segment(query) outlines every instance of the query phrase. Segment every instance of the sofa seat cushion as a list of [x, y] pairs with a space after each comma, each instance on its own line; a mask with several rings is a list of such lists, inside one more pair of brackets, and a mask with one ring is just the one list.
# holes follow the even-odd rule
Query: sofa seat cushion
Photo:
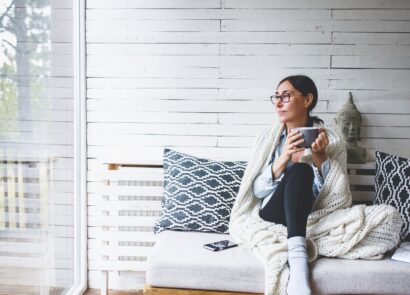
[[[214, 252], [203, 248], [203, 244], [230, 238], [229, 234], [175, 231], [166, 230], [156, 235], [156, 243], [148, 259], [146, 278], [147, 285], [154, 287], [160, 287], [248, 292], [264, 293], [264, 269], [263, 264], [252, 251], [239, 246], [218, 252]], [[321, 257], [310, 265], [310, 276], [313, 294], [410, 294], [410, 264], [390, 259], [391, 253], [381, 260], [355, 260]]]
[[380, 260], [348, 259], [321, 257], [315, 261], [310, 265], [311, 273], [311, 286], [313, 294], [406, 294], [410, 294], [410, 264], [405, 262], [396, 261], [390, 259], [392, 253], [388, 253], [385, 258]]
[[215, 252], [203, 248], [203, 244], [231, 238], [228, 234], [175, 231], [166, 230], [156, 235], [156, 242], [152, 252], [148, 259], [148, 267], [146, 277], [148, 286], [196, 289], [236, 291], [241, 292], [256, 292], [263, 293], [264, 289], [264, 269], [263, 265], [251, 250], [240, 247], [235, 247], [221, 251]]

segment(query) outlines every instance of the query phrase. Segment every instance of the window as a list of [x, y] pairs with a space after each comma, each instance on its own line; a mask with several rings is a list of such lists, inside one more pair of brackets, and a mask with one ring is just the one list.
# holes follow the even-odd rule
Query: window
[[13, 288], [9, 292], [61, 294], [73, 289], [79, 282], [77, 275], [79, 273], [80, 241], [81, 206], [78, 202], [81, 184], [81, 134], [76, 125], [82, 124], [78, 100], [78, 66], [74, 62], [75, 47], [73, 28], [77, 19], [73, 18], [73, 9], [79, 12], [79, 4], [66, 0], [62, 1], [40, 0], [2, 0], [0, 4], [0, 204], [0, 281], [1, 292], [7, 292], [8, 288]]

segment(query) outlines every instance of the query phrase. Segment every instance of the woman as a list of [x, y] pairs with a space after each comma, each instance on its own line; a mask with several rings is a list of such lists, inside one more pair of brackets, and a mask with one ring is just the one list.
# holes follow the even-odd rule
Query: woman
[[[292, 76], [284, 79], [279, 83], [274, 101], [279, 118], [283, 123], [273, 125], [263, 129], [254, 140], [247, 165], [229, 218], [229, 233], [233, 240], [244, 248], [251, 249], [258, 258], [263, 262], [265, 270], [265, 295], [310, 294], [308, 267], [307, 261], [314, 262], [319, 256], [353, 259], [379, 259], [399, 243], [401, 230], [403, 223], [400, 212], [391, 205], [353, 206], [346, 166], [346, 148], [339, 134], [332, 128], [323, 129], [318, 118], [309, 115], [316, 103], [317, 91], [312, 80], [304, 76]], [[322, 127], [320, 135], [312, 146], [312, 153], [307, 151], [301, 160], [302, 150], [295, 148], [300, 139], [296, 134], [292, 134], [289, 129], [294, 126], [313, 125]], [[274, 181], [279, 182], [276, 188], [270, 188], [271, 192], [263, 185], [271, 185]], [[269, 176], [263, 177], [264, 172]]]
[[[306, 225], [308, 216], [323, 184], [330, 166], [326, 151], [329, 141], [325, 128], [319, 125], [324, 122], [320, 118], [309, 116], [316, 104], [318, 97], [318, 91], [313, 81], [307, 76], [299, 75], [286, 77], [279, 83], [275, 94], [271, 98], [276, 110], [279, 119], [285, 126], [271, 160], [268, 166], [256, 177], [252, 187], [254, 195], [261, 200], [261, 208], [258, 215], [264, 220], [285, 225], [288, 231], [288, 260], [290, 271], [290, 277], [287, 289], [288, 294], [311, 294], [309, 283], [308, 257], [306, 249]], [[303, 141], [302, 134], [298, 132], [292, 132], [291, 128], [314, 126], [319, 126], [319, 136], [311, 145], [312, 158], [313, 162], [312, 166], [301, 162], [301, 158], [304, 154], [304, 148], [297, 148]]]

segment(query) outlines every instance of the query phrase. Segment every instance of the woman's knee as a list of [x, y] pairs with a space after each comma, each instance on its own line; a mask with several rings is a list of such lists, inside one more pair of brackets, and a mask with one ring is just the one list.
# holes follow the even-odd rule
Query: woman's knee
[[288, 169], [287, 173], [289, 174], [293, 174], [302, 175], [305, 177], [309, 177], [313, 179], [314, 175], [313, 169], [309, 164], [305, 163], [295, 163]]
[[312, 192], [312, 187], [314, 176], [313, 168], [309, 164], [303, 163], [294, 163], [286, 172], [287, 174], [285, 188], [286, 194], [285, 192], [285, 197], [287, 200], [294, 199], [298, 199], [300, 202], [300, 194], [303, 193], [308, 198], [305, 200], [310, 200]]

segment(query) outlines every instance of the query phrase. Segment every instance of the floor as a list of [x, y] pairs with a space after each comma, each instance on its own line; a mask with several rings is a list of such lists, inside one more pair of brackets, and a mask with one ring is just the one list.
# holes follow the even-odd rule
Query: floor
[[[0, 295], [36, 295], [41, 294], [39, 288], [23, 286], [0, 286]], [[109, 295], [143, 295], [143, 291], [123, 291], [109, 290]], [[100, 295], [101, 293], [100, 289], [88, 289], [83, 295]], [[61, 289], [49, 289], [48, 292], [49, 295], [57, 295], [62, 294], [63, 290]]]
[[[14, 286], [10, 285], [0, 285], [0, 295], [37, 295], [42, 293], [43, 291], [43, 294], [56, 295], [62, 294], [64, 290], [60, 288], [49, 288], [46, 290], [42, 289], [42, 290], [38, 287], [23, 286], [19, 285]], [[141, 293], [134, 293], [139, 295], [143, 293]]]
[[[143, 295], [143, 291], [121, 291], [109, 290], [109, 295]], [[101, 294], [100, 289], [89, 289], [83, 294], [86, 295], [99, 295]]]

